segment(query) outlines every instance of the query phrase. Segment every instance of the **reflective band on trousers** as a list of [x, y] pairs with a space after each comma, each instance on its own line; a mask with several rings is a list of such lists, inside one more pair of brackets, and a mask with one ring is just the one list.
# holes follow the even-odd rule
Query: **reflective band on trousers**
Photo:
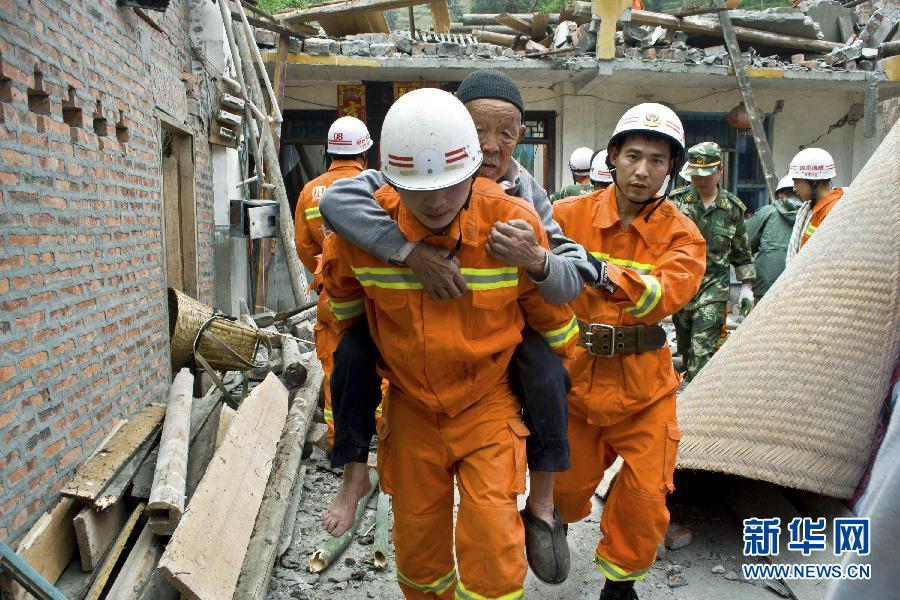
[[405, 576], [398, 570], [397, 575], [398, 582], [425, 593], [431, 593], [439, 595], [447, 591], [453, 585], [456, 580], [456, 571], [454, 568], [446, 575], [428, 584], [419, 584], [414, 582]]
[[333, 411], [329, 409], [325, 409], [324, 412], [324, 420], [327, 422], [333, 422], [334, 420], [333, 415]]
[[316, 218], [320, 218], [321, 216], [320, 210], [318, 206], [314, 207], [308, 208], [304, 210], [304, 215], [307, 220]]
[[456, 600], [513, 600], [521, 598], [524, 598], [524, 590], [520, 589], [504, 595], [495, 597], [485, 596], [466, 589], [462, 582], [458, 580], [456, 585], [455, 596]]
[[661, 298], [662, 292], [660, 283], [655, 277], [648, 275], [640, 274], [644, 284], [645, 290], [634, 306], [625, 309], [625, 311], [636, 317], [642, 317], [649, 313], [658, 303]]
[[[353, 267], [353, 271], [360, 283], [365, 286], [373, 286], [385, 289], [422, 289], [422, 285], [417, 275], [410, 268], [394, 267]], [[510, 287], [516, 287], [518, 283], [518, 269], [514, 267], [486, 268], [478, 268], [462, 267], [461, 271], [469, 289], [474, 290], [486, 290]]]
[[643, 569], [630, 573], [625, 571], [597, 554], [595, 557], [595, 562], [600, 571], [609, 579], [616, 581], [637, 581], [646, 577], [650, 569], [649, 566]]
[[558, 329], [539, 332], [551, 348], [557, 348], [563, 346], [579, 333], [577, 320], [574, 316], [566, 325]]
[[635, 261], [612, 257], [608, 254], [599, 252], [593, 252], [592, 250], [591, 255], [600, 260], [605, 260], [610, 263], [620, 267], [633, 269], [640, 274], [649, 274], [656, 267], [653, 264], [639, 263]]
[[809, 224], [808, 224], [804, 232], [804, 235], [809, 236], [811, 236], [817, 229], [817, 227], [811, 224], [811, 223]]
[[356, 317], [364, 313], [365, 311], [363, 298], [342, 302], [335, 302], [329, 298], [328, 303], [335, 318], [339, 320], [344, 320]]

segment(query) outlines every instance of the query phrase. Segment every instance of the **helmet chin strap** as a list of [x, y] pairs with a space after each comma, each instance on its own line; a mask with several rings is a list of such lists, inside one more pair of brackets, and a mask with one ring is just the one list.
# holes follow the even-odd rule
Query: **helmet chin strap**
[[[454, 258], [461, 248], [462, 231], [461, 218], [458, 222], [459, 231], [459, 235], [453, 249], [448, 254], [445, 258], [448, 260], [452, 260]], [[475, 179], [477, 176], [477, 170], [475, 175], [472, 176], [470, 188], [465, 201], [459, 212], [457, 214], [458, 217], [463, 211], [468, 210], [471, 201]]]
[[661, 206], [673, 189], [677, 169], [673, 169], [669, 174], [669, 180], [664, 194], [660, 197], [652, 196], [648, 199], [644, 201], [634, 201], [627, 197], [618, 182], [616, 168], [614, 165], [610, 170], [614, 185], [630, 203], [642, 206], [646, 206], [652, 203], [655, 203], [652, 209], [643, 217], [646, 223], [648, 222], [653, 213]]

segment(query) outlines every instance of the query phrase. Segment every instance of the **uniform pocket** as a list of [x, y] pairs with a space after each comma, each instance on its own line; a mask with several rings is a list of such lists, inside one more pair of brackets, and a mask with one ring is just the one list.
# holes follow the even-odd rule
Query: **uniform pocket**
[[515, 465], [514, 479], [516, 492], [519, 494], [524, 494], [526, 489], [526, 482], [525, 482], [527, 462], [527, 454], [525, 444], [526, 438], [530, 435], [530, 431], [520, 418], [516, 417], [507, 420], [513, 446]]
[[518, 287], [511, 286], [502, 288], [487, 290], [476, 290], [472, 292], [472, 303], [474, 307], [488, 309], [498, 309], [516, 300], [518, 296]]
[[670, 493], [675, 490], [674, 481], [674, 473], [677, 455], [677, 450], [681, 436], [677, 421], [673, 419], [666, 422], [665, 458], [663, 478], [665, 482], [665, 489], [662, 491]]
[[476, 290], [471, 293], [472, 310], [468, 310], [469, 340], [473, 340], [492, 336], [509, 327], [510, 321], [509, 311], [515, 311], [514, 303], [518, 297], [517, 287], [507, 287], [490, 290]]
[[736, 231], [736, 226], [731, 226], [727, 227], [718, 225], [713, 225], [709, 228], [712, 235], [712, 241], [713, 249], [716, 254], [720, 254], [727, 253], [730, 249], [732, 240]]

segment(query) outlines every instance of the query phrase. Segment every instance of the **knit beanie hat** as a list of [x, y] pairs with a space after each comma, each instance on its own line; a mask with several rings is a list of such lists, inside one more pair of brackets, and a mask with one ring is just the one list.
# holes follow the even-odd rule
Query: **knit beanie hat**
[[494, 69], [481, 69], [473, 72], [462, 81], [456, 93], [457, 98], [464, 104], [476, 99], [493, 98], [504, 100], [516, 106], [520, 113], [524, 114], [524, 103], [520, 92], [514, 81], [506, 74]]

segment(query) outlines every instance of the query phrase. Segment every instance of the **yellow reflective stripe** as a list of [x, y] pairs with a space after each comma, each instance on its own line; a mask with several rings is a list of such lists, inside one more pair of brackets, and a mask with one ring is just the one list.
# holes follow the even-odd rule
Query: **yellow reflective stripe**
[[398, 570], [397, 577], [398, 582], [423, 592], [424, 593], [432, 593], [439, 595], [443, 593], [451, 587], [456, 580], [456, 571], [455, 568], [446, 575], [428, 584], [419, 584], [411, 580], [405, 576]]
[[810, 223], [807, 227], [804, 232], [804, 235], [809, 236], [811, 236], [817, 229], [818, 228]]
[[540, 333], [551, 348], [557, 348], [564, 345], [577, 335], [579, 330], [576, 318], [573, 316], [571, 320], [564, 326], [560, 328]]
[[322, 217], [321, 216], [320, 210], [318, 206], [314, 207], [308, 208], [304, 210], [305, 218], [308, 220], [318, 218]]
[[[385, 289], [422, 289], [422, 285], [416, 274], [410, 268], [394, 267], [353, 267], [353, 271], [360, 283], [365, 286], [373, 286]], [[487, 290], [518, 286], [518, 268], [514, 267], [486, 268], [479, 268], [463, 267], [461, 271], [468, 288], [472, 290]]]
[[649, 313], [658, 303], [662, 294], [661, 286], [656, 278], [649, 275], [640, 274], [645, 286], [644, 292], [634, 306], [625, 309], [625, 311], [631, 314], [635, 317], [642, 317]]
[[333, 411], [330, 409], [325, 409], [324, 412], [324, 417], [325, 421], [333, 422], [334, 418], [333, 417]]
[[645, 568], [631, 573], [625, 571], [619, 567], [603, 558], [599, 554], [595, 554], [595, 563], [599, 570], [609, 579], [616, 581], [637, 581], [646, 577], [649, 571], [650, 567]]
[[592, 256], [598, 259], [603, 260], [620, 267], [629, 268], [633, 269], [640, 273], [646, 274], [652, 272], [656, 265], [651, 264], [641, 263], [634, 261], [612, 257], [608, 254], [599, 252], [591, 252]]
[[365, 313], [364, 302], [363, 298], [342, 302], [336, 302], [329, 298], [328, 303], [333, 315], [339, 320], [344, 320], [353, 318]]
[[521, 588], [513, 592], [500, 596], [491, 597], [482, 595], [467, 589], [465, 587], [461, 580], [457, 580], [455, 594], [455, 598], [458, 600], [515, 600], [520, 598], [524, 598], [524, 590]]

